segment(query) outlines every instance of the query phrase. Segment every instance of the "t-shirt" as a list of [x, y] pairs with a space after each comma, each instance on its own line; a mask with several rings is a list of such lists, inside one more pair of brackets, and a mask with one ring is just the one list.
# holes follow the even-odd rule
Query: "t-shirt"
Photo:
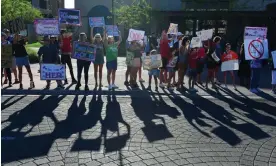
[[198, 53], [195, 49], [194, 51], [192, 51], [189, 57], [189, 68], [192, 69], [196, 69], [197, 67]]
[[170, 54], [169, 41], [169, 40], [164, 39], [160, 41], [160, 53], [162, 57], [163, 58], [170, 59], [170, 55], [168, 54]]
[[198, 49], [198, 58], [204, 58], [205, 56], [205, 49], [202, 47]]
[[215, 49], [217, 57], [220, 58], [222, 54], [222, 53], [221, 45], [220, 44], [216, 44]]
[[14, 44], [12, 45], [13, 53], [14, 56], [17, 57], [24, 57], [28, 55], [27, 51], [26, 50], [24, 44], [25, 46], [25, 41], [23, 40], [18, 41], [16, 44]]
[[48, 44], [50, 45], [45, 45], [41, 47], [40, 48], [38, 51], [38, 55], [41, 56], [42, 56], [42, 62], [45, 63], [56, 63], [58, 60], [58, 49], [56, 45], [54, 44]]
[[62, 45], [61, 50], [63, 54], [66, 53], [71, 53], [72, 51], [71, 43], [72, 39], [72, 36], [68, 37], [62, 37]]
[[106, 48], [106, 61], [109, 62], [117, 59], [118, 53], [118, 46], [115, 44], [111, 45], [107, 45]]

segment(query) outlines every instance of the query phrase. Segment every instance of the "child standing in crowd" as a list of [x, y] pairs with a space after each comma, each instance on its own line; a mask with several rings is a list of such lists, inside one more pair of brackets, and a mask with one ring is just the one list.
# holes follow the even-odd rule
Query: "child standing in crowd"
[[[61, 51], [61, 63], [67, 65], [69, 68], [70, 73], [72, 81], [72, 84], [76, 84], [77, 82], [74, 76], [72, 64], [71, 58], [72, 48], [72, 33], [71, 33], [64, 31], [62, 34], [60, 43]], [[68, 84], [67, 77], [65, 80], [65, 84]]]
[[106, 30], [104, 33], [104, 42], [106, 50], [106, 65], [108, 73], [107, 74], [107, 79], [109, 91], [110, 90], [118, 88], [115, 84], [115, 81], [117, 66], [118, 48], [121, 42], [121, 36], [119, 36], [119, 41], [117, 42], [114, 41], [114, 37], [112, 36], [108, 36], [106, 39]]
[[203, 42], [203, 47], [200, 47], [198, 50], [198, 54], [197, 69], [197, 83], [201, 85], [203, 84], [201, 80], [201, 75], [203, 71], [206, 58], [205, 59], [206, 55], [206, 54], [208, 50], [208, 44], [204, 43]]
[[[155, 91], [158, 91], [158, 80], [157, 80], [159, 76], [159, 72], [158, 68], [153, 68], [155, 69], [152, 69], [148, 71], [149, 79], [149, 85], [147, 89], [148, 90], [150, 91], [151, 90], [151, 86], [152, 76], [154, 77], [155, 85]], [[157, 53], [157, 51], [156, 50], [152, 50], [150, 53], [150, 56], [158, 54]]]
[[[79, 90], [81, 86], [81, 80], [82, 70], [84, 69], [85, 88], [85, 91], [88, 91], [89, 90], [88, 83], [88, 78], [89, 78], [88, 74], [91, 62], [89, 61], [78, 59], [77, 60], [77, 84], [75, 88], [75, 90]], [[87, 37], [85, 33], [80, 33], [79, 36], [79, 40], [77, 41], [82, 42], [87, 42]]]
[[178, 90], [182, 89], [183, 91], [184, 87], [183, 85], [184, 83], [184, 77], [186, 73], [186, 71], [188, 67], [188, 57], [190, 50], [190, 40], [186, 37], [184, 37], [184, 39], [182, 41], [179, 54], [178, 71], [178, 83], [177, 88]]
[[160, 52], [162, 59], [162, 65], [160, 73], [160, 85], [159, 83], [160, 88], [164, 88], [165, 87], [165, 83], [167, 83], [167, 66], [169, 61], [171, 57], [170, 54], [170, 50], [168, 37], [166, 32], [165, 29], [162, 33], [161, 39], [160, 42]]
[[171, 48], [170, 49], [170, 54], [171, 60], [169, 62], [167, 66], [167, 70], [169, 74], [169, 77], [167, 83], [168, 83], [167, 87], [169, 90], [173, 90], [173, 84], [172, 86], [171, 82], [175, 74], [175, 67], [177, 63], [178, 56], [175, 56], [176, 50], [177, 49]]
[[197, 74], [198, 52], [198, 48], [193, 48], [189, 56], [189, 71], [188, 69], [189, 77], [189, 91], [192, 92], [197, 92], [197, 91], [194, 87], [196, 80]]
[[[39, 59], [40, 59], [42, 55], [42, 63], [57, 64], [61, 63], [60, 62], [59, 58], [59, 54], [58, 45], [50, 42], [48, 37], [46, 35], [43, 40], [43, 44], [45, 44], [41, 47], [40, 48], [37, 54], [38, 54]], [[57, 80], [57, 89], [63, 89], [62, 82], [61, 80]], [[50, 84], [51, 80], [47, 80], [46, 83], [47, 81], [46, 89], [48, 89], [50, 88]]]
[[16, 66], [18, 67], [19, 75], [19, 80], [20, 84], [19, 88], [22, 89], [23, 89], [22, 78], [22, 70], [24, 65], [28, 73], [30, 80], [30, 89], [34, 88], [35, 86], [34, 82], [33, 81], [33, 77], [32, 72], [30, 66], [28, 55], [28, 54], [25, 48], [25, 39], [21, 39], [20, 35], [16, 34], [15, 34], [13, 42], [13, 53], [15, 57], [16, 61]]
[[[5, 72], [8, 78], [9, 82], [9, 87], [12, 87], [11, 73], [11, 69], [9, 68], [1, 68], [1, 73], [2, 75], [4, 71]], [[1, 35], [1, 45], [6, 45], [10, 44], [10, 42], [6, 40], [6, 36], [7, 37], [5, 33], [2, 32]], [[2, 84], [2, 76], [1, 78], [1, 86]], [[5, 79], [4, 84], [8, 82], [5, 82], [7, 80]], [[12, 56], [11, 54], [10, 56]]]
[[[221, 37], [217, 36], [213, 39], [214, 44], [213, 46], [215, 50], [216, 56], [220, 59], [221, 56], [223, 52], [222, 51], [220, 41], [221, 43]], [[214, 73], [214, 79], [215, 83], [220, 84], [220, 82], [218, 78], [219, 75], [218, 75], [220, 71], [219, 69], [220, 67], [220, 63], [217, 63], [216, 66]]]

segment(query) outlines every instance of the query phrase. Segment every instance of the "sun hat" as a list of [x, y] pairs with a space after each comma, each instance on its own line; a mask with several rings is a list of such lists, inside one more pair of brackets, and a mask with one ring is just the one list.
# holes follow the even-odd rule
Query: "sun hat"
[[100, 33], [96, 33], [98, 34], [95, 34], [95, 38], [100, 37], [101, 37]]

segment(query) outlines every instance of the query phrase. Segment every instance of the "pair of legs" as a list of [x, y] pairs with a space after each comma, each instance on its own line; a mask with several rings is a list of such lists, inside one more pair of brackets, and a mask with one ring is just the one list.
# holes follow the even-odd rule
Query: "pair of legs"
[[232, 71], [226, 71], [222, 74], [224, 74], [224, 79], [225, 87], [227, 87], [227, 73], [229, 72], [231, 76], [234, 89], [236, 89], [235, 83], [235, 79], [234, 72]]
[[189, 69], [189, 78], [188, 82], [189, 88], [190, 90], [194, 90], [194, 86], [196, 81], [197, 72], [196, 69]]
[[116, 88], [118, 87], [116, 86], [115, 85], [116, 72], [117, 68], [117, 58], [116, 60], [110, 61], [106, 63], [107, 71], [108, 71], [107, 75], [107, 79], [109, 87], [109, 89]]
[[[19, 83], [17, 70], [16, 67], [13, 67], [12, 69], [14, 76], [15, 80], [14, 84], [15, 84]], [[7, 70], [4, 70], [4, 74], [5, 78], [4, 83], [8, 81], [6, 80], [9, 79], [9, 75], [8, 77], [9, 74], [5, 71]]]
[[251, 77], [250, 86], [250, 90], [255, 93], [259, 92], [258, 91], [258, 88], [260, 79], [261, 69], [259, 68], [252, 68], [251, 71]]
[[20, 89], [23, 89], [22, 78], [23, 67], [24, 65], [28, 73], [30, 80], [30, 88], [34, 88], [35, 86], [33, 81], [33, 77], [32, 72], [31, 70], [28, 56], [24, 56], [26, 57], [16, 57], [16, 64], [18, 68], [19, 76]]
[[[62, 81], [60, 80], [56, 80], [58, 87], [58, 88], [63, 87], [62, 85]], [[50, 87], [51, 80], [47, 80], [46, 83], [47, 83], [46, 88], [47, 89], [51, 88]]]
[[154, 69], [150, 70], [148, 74], [149, 74], [149, 85], [147, 89], [150, 90], [151, 90], [151, 85], [152, 77], [154, 77], [155, 85], [155, 89], [157, 92], [158, 88], [158, 82], [157, 78], [158, 80], [159, 70], [157, 69]]
[[169, 73], [168, 80], [167, 79], [168, 86], [167, 86], [169, 89], [173, 87], [171, 84], [171, 82], [173, 78], [175, 75], [175, 73], [174, 68], [169, 68], [167, 69]]
[[99, 86], [102, 87], [102, 74], [103, 64], [95, 64], [94, 62], [94, 73], [95, 85], [97, 88], [98, 84], [98, 78], [97, 80], [98, 76], [98, 72], [99, 74]]
[[131, 67], [130, 76], [130, 83], [132, 86], [136, 86], [137, 84], [137, 73], [139, 69], [139, 67]]
[[219, 70], [220, 72], [219, 67], [221, 66], [217, 65], [214, 72], [214, 81], [219, 84], [220, 82], [218, 76], [219, 78]]
[[81, 85], [81, 81], [82, 71], [84, 68], [84, 72], [85, 86], [85, 90], [89, 90], [88, 85], [88, 75], [89, 69], [91, 62], [82, 60], [77, 60], [77, 81], [76, 90], [78, 90]]
[[185, 88], [183, 87], [185, 74], [187, 69], [187, 65], [183, 63], [178, 63], [178, 81], [177, 88]]
[[[70, 73], [72, 81], [72, 83], [77, 83], [77, 82], [74, 76], [72, 64], [71, 59], [71, 55], [67, 54], [61, 54], [61, 63], [66, 65], [66, 63], [69, 68]], [[65, 80], [65, 84], [66, 84], [68, 83], [67, 78]]]
[[[1, 70], [2, 76], [4, 71], [5, 78], [4, 83], [4, 84], [8, 83], [6, 81], [8, 77], [9, 84], [10, 88], [12, 86], [11, 69], [9, 68], [2, 68]], [[1, 86], [2, 84], [2, 78], [1, 80]]]
[[162, 58], [162, 66], [159, 77], [160, 77], [159, 80], [160, 78], [160, 83], [161, 87], [164, 83], [167, 83], [167, 77], [168, 79], [167, 72], [167, 67], [166, 67], [168, 63], [168, 59], [167, 59], [163, 57]]
[[139, 81], [141, 82], [145, 82], [144, 81], [142, 78], [142, 66], [140, 66], [138, 70]]
[[208, 83], [211, 82], [212, 83], [212, 87], [215, 88], [215, 85], [214, 78], [216, 70], [214, 69], [208, 69], [208, 73], [206, 81], [206, 89], [208, 89]]

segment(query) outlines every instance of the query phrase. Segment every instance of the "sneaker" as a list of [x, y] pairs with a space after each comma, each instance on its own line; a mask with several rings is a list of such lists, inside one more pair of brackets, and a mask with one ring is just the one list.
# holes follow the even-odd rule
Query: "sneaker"
[[228, 89], [228, 87], [226, 83], [223, 87], [223, 88]]
[[129, 82], [127, 81], [125, 81], [124, 84], [125, 86], [129, 86]]
[[31, 81], [30, 84], [30, 89], [35, 88], [35, 85], [33, 81]]
[[23, 85], [24, 84], [20, 83], [19, 89], [23, 89]]
[[89, 89], [88, 85], [85, 85], [85, 91], [89, 91]]
[[77, 84], [75, 88], [75, 90], [80, 90], [81, 84]]
[[256, 89], [250, 89], [250, 92], [254, 93], [258, 93], [258, 90]]
[[144, 82], [145, 82], [141, 77], [139, 80], [139, 82], [143, 83]]
[[236, 86], [234, 84], [233, 88], [234, 86], [234, 90], [237, 90]]
[[114, 84], [112, 86], [113, 89], [118, 89], [119, 87]]
[[146, 90], [151, 91], [151, 86], [148, 86], [146, 89]]
[[8, 80], [6, 78], [4, 81], [4, 84], [7, 84]]
[[13, 84], [17, 84], [20, 83], [18, 79], [17, 78]]
[[161, 88], [165, 88], [165, 85], [162, 83], [160, 83], [159, 86]]
[[58, 85], [56, 89], [59, 90], [64, 89], [64, 86], [60, 85]]

